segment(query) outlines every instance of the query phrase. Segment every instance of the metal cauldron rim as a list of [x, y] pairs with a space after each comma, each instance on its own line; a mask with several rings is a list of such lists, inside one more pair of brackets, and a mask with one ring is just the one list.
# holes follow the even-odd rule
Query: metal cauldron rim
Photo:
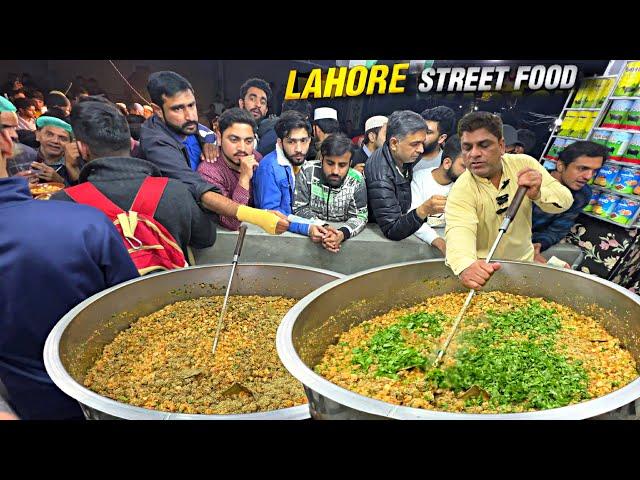
[[[82, 404], [115, 417], [132, 420], [276, 420], [298, 420], [311, 418], [307, 404], [278, 410], [245, 414], [217, 415], [195, 414], [184, 414], [159, 411], [135, 406], [107, 398], [92, 391], [77, 382], [65, 369], [60, 359], [59, 352], [59, 343], [66, 328], [77, 315], [89, 305], [98, 299], [134, 283], [144, 281], [150, 277], [139, 277], [101, 291], [86, 299], [71, 310], [60, 319], [47, 337], [43, 354], [46, 371], [58, 388]], [[338, 277], [336, 281], [343, 278], [344, 274], [324, 269], [293, 264], [259, 262], [239, 263], [238, 268], [259, 266], [282, 267], [306, 270]], [[215, 267], [230, 267], [232, 263], [219, 263], [193, 266], [178, 270], [173, 270], [154, 274], [154, 277], [162, 275], [169, 275], [186, 270], [191, 270]]]
[[[640, 377], [620, 389], [595, 399], [563, 407], [532, 412], [496, 414], [473, 414], [435, 411], [395, 405], [361, 395], [338, 386], [312, 371], [300, 358], [295, 350], [292, 340], [293, 327], [298, 316], [309, 304], [328, 291], [352, 280], [376, 272], [411, 265], [435, 262], [444, 262], [443, 258], [391, 264], [362, 271], [331, 282], [317, 289], [298, 302], [285, 316], [278, 329], [276, 339], [277, 352], [282, 362], [289, 372], [308, 388], [346, 407], [373, 415], [398, 419], [467, 420], [494, 420], [498, 419], [529, 420], [558, 419], [582, 419], [594, 417], [624, 406], [640, 397]], [[626, 296], [634, 302], [640, 305], [640, 300], [629, 291], [612, 282], [581, 272], [566, 269], [566, 273], [580, 276], [613, 289]], [[507, 264], [517, 264], [546, 269], [565, 270], [558, 267], [517, 261], [495, 260]]]

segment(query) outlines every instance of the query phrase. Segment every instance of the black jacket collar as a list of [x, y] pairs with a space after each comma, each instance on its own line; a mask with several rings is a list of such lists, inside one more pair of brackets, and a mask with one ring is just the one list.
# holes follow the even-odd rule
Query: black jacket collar
[[90, 181], [95, 182], [121, 180], [151, 176], [161, 176], [161, 171], [153, 164], [145, 160], [131, 157], [106, 157], [88, 162], [82, 169], [79, 176], [79, 183]]
[[[387, 162], [389, 166], [397, 177], [402, 178], [411, 182], [413, 173], [413, 167], [416, 163], [406, 163], [402, 164], [402, 167], [398, 167], [388, 146], [386, 141], [381, 148], [382, 154]], [[401, 175], [397, 168], [400, 168], [404, 174]]]

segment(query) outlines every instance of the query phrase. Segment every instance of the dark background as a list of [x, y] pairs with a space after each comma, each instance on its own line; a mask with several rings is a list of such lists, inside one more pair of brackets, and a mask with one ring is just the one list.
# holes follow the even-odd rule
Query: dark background
[[[459, 118], [475, 108], [501, 114], [503, 121], [517, 128], [529, 128], [537, 134], [537, 145], [533, 155], [540, 155], [549, 134], [549, 128], [562, 109], [569, 91], [533, 91], [473, 93], [420, 93], [417, 89], [417, 75], [409, 75], [404, 94], [363, 96], [348, 98], [310, 100], [314, 107], [331, 106], [338, 110], [340, 123], [353, 122], [353, 135], [362, 133], [365, 119], [374, 114], [387, 114], [399, 109], [409, 109], [418, 112], [437, 105], [445, 105], [457, 112]], [[113, 60], [114, 64], [143, 97], [148, 98], [145, 86], [149, 73], [160, 70], [173, 70], [185, 76], [194, 86], [202, 119], [219, 92], [223, 92], [224, 106], [236, 106], [240, 85], [248, 78], [255, 76], [263, 78], [272, 84], [274, 96], [269, 113], [279, 114], [289, 71], [295, 69], [300, 77], [314, 68], [326, 68], [338, 65], [345, 65], [347, 61], [325, 60]], [[34, 84], [45, 91], [56, 89], [64, 91], [81, 75], [86, 80], [93, 78], [101, 90], [113, 101], [143, 102], [131, 89], [107, 60], [1, 60], [0, 65], [0, 82], [4, 83], [11, 78], [28, 72]], [[517, 65], [558, 64], [576, 64], [582, 77], [603, 74], [609, 60], [513, 60], [505, 61], [467, 60], [435, 60], [433, 68], [493, 65], [511, 65], [514, 72]], [[391, 65], [402, 60], [378, 60], [378, 63]]]

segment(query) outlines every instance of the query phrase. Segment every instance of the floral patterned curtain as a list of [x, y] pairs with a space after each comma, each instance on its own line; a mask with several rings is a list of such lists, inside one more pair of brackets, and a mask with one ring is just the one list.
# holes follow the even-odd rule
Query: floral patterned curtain
[[[580, 215], [570, 233], [563, 241], [580, 246], [585, 253], [585, 257], [578, 269], [583, 272], [596, 275], [602, 278], [611, 280], [630, 290], [635, 293], [640, 293], [640, 237], [638, 233], [638, 228], [627, 230], [585, 215]], [[622, 262], [618, 265], [622, 257]]]

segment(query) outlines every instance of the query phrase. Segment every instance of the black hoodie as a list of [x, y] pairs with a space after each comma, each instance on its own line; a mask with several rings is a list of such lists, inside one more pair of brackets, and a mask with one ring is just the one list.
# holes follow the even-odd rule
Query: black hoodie
[[[216, 240], [216, 228], [213, 215], [202, 211], [193, 199], [187, 187], [179, 181], [170, 179], [159, 202], [154, 218], [167, 229], [176, 240], [187, 257], [187, 244], [197, 248], [211, 247]], [[160, 170], [148, 161], [129, 157], [106, 157], [88, 162], [80, 172], [79, 184], [89, 181], [102, 193], [121, 209], [128, 212], [142, 183], [147, 176], [161, 176]], [[51, 200], [73, 201], [63, 190], [52, 195]]]

